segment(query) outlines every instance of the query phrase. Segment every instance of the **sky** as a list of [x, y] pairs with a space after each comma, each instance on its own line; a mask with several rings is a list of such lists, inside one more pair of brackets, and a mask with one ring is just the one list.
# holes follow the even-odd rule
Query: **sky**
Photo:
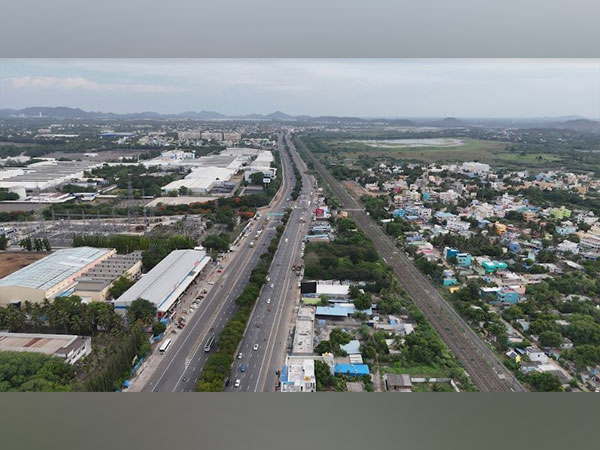
[[279, 110], [294, 115], [334, 115], [372, 117], [549, 117], [577, 115], [590, 118], [600, 118], [600, 59], [0, 59], [0, 108], [22, 108], [32, 106], [60, 106], [77, 107], [89, 111], [124, 113], [151, 111], [162, 113], [209, 110], [229, 115], [266, 114]]

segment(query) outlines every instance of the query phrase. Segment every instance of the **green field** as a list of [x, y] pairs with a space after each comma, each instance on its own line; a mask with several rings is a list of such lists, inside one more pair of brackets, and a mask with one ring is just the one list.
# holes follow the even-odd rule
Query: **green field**
[[504, 142], [471, 139], [465, 138], [457, 138], [462, 141], [463, 145], [449, 147], [441, 146], [409, 147], [401, 146], [375, 147], [364, 143], [345, 140], [331, 140], [324, 142], [332, 151], [331, 158], [340, 163], [351, 164], [362, 155], [382, 159], [397, 159], [407, 161], [415, 161], [431, 163], [435, 162], [444, 163], [474, 161], [485, 163], [495, 166], [512, 167], [517, 168], [538, 167], [542, 164], [547, 164], [561, 161], [560, 156], [545, 154], [520, 154], [507, 151], [508, 144]]

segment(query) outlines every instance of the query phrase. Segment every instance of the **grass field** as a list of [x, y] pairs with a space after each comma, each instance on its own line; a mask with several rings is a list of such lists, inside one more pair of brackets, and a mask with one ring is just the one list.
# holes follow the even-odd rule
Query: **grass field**
[[541, 154], [518, 154], [507, 151], [507, 143], [503, 142], [460, 138], [463, 144], [454, 146], [439, 146], [433, 145], [429, 146], [409, 147], [402, 145], [395, 147], [386, 142], [386, 147], [379, 147], [360, 142], [347, 140], [331, 140], [326, 143], [336, 154], [333, 159], [337, 159], [339, 163], [350, 164], [357, 160], [359, 156], [363, 155], [376, 158], [390, 158], [408, 161], [415, 161], [431, 163], [436, 162], [442, 163], [476, 161], [496, 166], [521, 168], [532, 167], [555, 162], [560, 162], [561, 158], [555, 155]]

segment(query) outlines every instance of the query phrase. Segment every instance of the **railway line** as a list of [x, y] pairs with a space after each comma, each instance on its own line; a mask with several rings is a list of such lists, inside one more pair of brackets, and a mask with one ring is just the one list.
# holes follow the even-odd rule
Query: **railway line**
[[299, 139], [300, 145], [321, 176], [338, 198], [343, 206], [373, 242], [378, 252], [392, 268], [405, 289], [433, 326], [450, 349], [457, 357], [473, 381], [482, 392], [527, 391], [523, 386], [490, 349], [440, 294], [427, 278], [418, 270], [404, 252], [399, 249], [391, 239], [364, 211], [364, 209], [327, 170]]

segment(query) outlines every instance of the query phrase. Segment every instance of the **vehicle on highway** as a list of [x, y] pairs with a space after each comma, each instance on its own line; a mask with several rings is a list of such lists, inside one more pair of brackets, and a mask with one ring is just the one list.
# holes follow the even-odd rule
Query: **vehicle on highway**
[[218, 273], [222, 273], [222, 269], [218, 269], [217, 272]]
[[288, 238], [285, 238], [285, 242], [287, 243], [288, 242]]
[[237, 388], [239, 388], [241, 384], [241, 380], [240, 379], [236, 379], [235, 384], [234, 382], [234, 387]]
[[229, 386], [230, 384], [230, 378], [228, 378], [230, 377], [226, 378], [225, 382], [225, 386]]
[[178, 329], [183, 329], [185, 326], [186, 325], [185, 322], [179, 322], [177, 326]]
[[257, 351], [259, 348], [259, 344], [254, 344], [253, 349], [255, 351]]
[[247, 370], [247, 366], [246, 364], [242, 364], [240, 367], [240, 371], [243, 372], [245, 372]]
[[160, 346], [159, 351], [161, 353], [165, 353], [169, 347], [172, 341], [171, 339], [168, 339]]
[[237, 355], [237, 359], [242, 359], [243, 357], [243, 353], [241, 352]]
[[270, 287], [273, 288], [274, 286], [274, 284], [271, 284]]
[[211, 336], [206, 343], [204, 349], [205, 352], [210, 352], [214, 346], [216, 342], [215, 337], [213, 336]]
[[266, 279], [267, 282], [271, 281], [270, 280], [270, 276], [267, 276]]
[[271, 298], [268, 298], [266, 302], [268, 304], [272, 303], [271, 302]]
[[177, 334], [177, 330], [176, 329], [172, 329], [171, 332], [173, 334]]

